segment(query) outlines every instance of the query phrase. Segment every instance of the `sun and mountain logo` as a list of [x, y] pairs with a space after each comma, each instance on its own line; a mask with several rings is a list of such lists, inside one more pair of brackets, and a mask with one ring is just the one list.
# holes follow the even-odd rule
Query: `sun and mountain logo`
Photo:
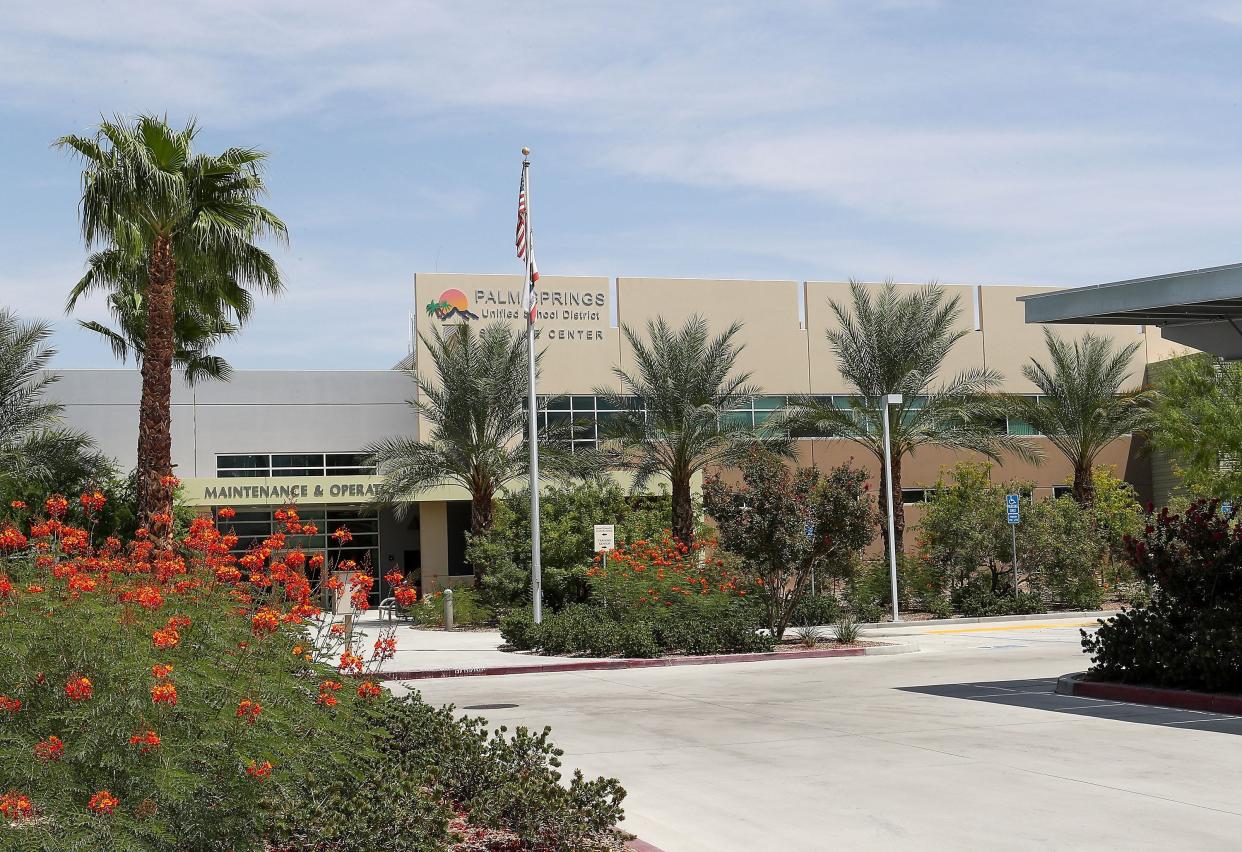
[[477, 320], [479, 316], [469, 310], [469, 300], [463, 292], [457, 289], [450, 289], [443, 292], [438, 299], [428, 303], [426, 307], [427, 316], [434, 316], [441, 321], [446, 321], [454, 317], [459, 317], [465, 320]]

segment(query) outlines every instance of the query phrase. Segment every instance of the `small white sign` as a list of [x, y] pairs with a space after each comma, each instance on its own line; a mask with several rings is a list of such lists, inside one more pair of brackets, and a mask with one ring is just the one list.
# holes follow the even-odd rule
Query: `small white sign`
[[608, 551], [614, 549], [614, 525], [610, 524], [598, 524], [594, 526], [594, 548], [595, 552]]
[[343, 583], [343, 587], [338, 591], [333, 592], [333, 612], [337, 615], [350, 615], [358, 612], [352, 606], [352, 596], [349, 584], [350, 572], [333, 571], [333, 576]]

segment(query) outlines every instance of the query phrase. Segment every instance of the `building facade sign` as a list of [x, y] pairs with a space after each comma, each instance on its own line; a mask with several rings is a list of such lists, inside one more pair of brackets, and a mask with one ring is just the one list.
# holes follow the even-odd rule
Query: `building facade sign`
[[[572, 279], [549, 280], [551, 276], [541, 279], [536, 295], [538, 304], [536, 330], [536, 338], [540, 340], [578, 342], [604, 342], [610, 338], [611, 320], [608, 289], [587, 280], [581, 288], [561, 283]], [[427, 283], [425, 293], [418, 294], [423, 305], [423, 314], [434, 321], [443, 324], [477, 321], [486, 322], [501, 321], [525, 325], [520, 278], [516, 286], [496, 286], [486, 281], [482, 285], [463, 282], [454, 287]]]

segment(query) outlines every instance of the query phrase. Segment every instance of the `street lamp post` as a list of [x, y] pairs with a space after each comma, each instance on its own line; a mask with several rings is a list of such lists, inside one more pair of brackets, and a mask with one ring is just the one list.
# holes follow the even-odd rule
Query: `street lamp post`
[[886, 488], [887, 520], [892, 606], [892, 621], [896, 623], [900, 622], [898, 595], [897, 565], [895, 535], [895, 518], [891, 458], [891, 445], [889, 405], [901, 405], [903, 398], [902, 394], [886, 394], [882, 402], [882, 413], [884, 452], [884, 468]]

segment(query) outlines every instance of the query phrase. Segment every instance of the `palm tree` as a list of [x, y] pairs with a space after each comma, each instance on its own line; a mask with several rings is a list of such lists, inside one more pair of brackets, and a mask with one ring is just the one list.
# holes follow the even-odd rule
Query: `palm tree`
[[1102, 449], [1116, 439], [1148, 428], [1153, 422], [1151, 392], [1144, 389], [1122, 392], [1121, 385], [1132, 372], [1130, 363], [1140, 344], [1135, 341], [1118, 348], [1107, 338], [1088, 333], [1072, 343], [1061, 340], [1045, 327], [1044, 336], [1050, 362], [1047, 366], [1035, 360], [1023, 367], [1023, 375], [1040, 389], [1039, 399], [1016, 397], [1012, 399], [1013, 413], [1050, 441], [1073, 465], [1073, 497], [1079, 504], [1088, 505], [1095, 499], [1091, 473], [1095, 459]]
[[[403, 436], [387, 438], [368, 447], [382, 479], [376, 501], [400, 507], [409, 496], [430, 488], [451, 484], [463, 486], [471, 496], [471, 534], [480, 535], [492, 527], [496, 495], [505, 485], [528, 475], [529, 451], [525, 441], [527, 422], [528, 351], [525, 336], [497, 321], [478, 330], [470, 322], [463, 322], [421, 337], [434, 369], [432, 374], [410, 371], [419, 392], [409, 403], [417, 415], [428, 423], [431, 429], [425, 441]], [[550, 443], [541, 445], [540, 464], [554, 477], [587, 467], [586, 457], [577, 458]], [[486, 565], [473, 565], [476, 586], [482, 583]]]
[[269, 236], [281, 241], [288, 239], [285, 225], [257, 201], [265, 191], [262, 170], [266, 154], [251, 148], [230, 148], [218, 155], [197, 154], [192, 147], [198, 130], [193, 120], [178, 132], [153, 115], [102, 122], [93, 137], [64, 136], [54, 144], [77, 154], [86, 165], [82, 174], [81, 229], [87, 246], [102, 245], [145, 256], [146, 279], [141, 285], [146, 311], [137, 457], [139, 515], [141, 523], [150, 525], [153, 514], [171, 514], [172, 490], [167, 477], [172, 473], [170, 400], [172, 370], [176, 346], [176, 297], [179, 275], [201, 282], [230, 278], [242, 286], [276, 294], [283, 286], [275, 260], [255, 242]]
[[599, 422], [600, 437], [613, 442], [613, 464], [635, 472], [634, 489], [641, 488], [655, 476], [667, 476], [672, 489], [672, 534], [682, 543], [690, 543], [695, 532], [690, 482], [695, 474], [710, 466], [734, 464], [759, 444], [782, 457], [793, 457], [789, 438], [765, 425], [757, 428], [731, 415], [761, 391], [749, 383], [750, 372], [734, 373], [742, 347], [734, 341], [742, 327], [737, 321], [713, 338], [706, 320], [695, 314], [678, 329], [674, 329], [662, 318], [647, 321], [645, 341], [632, 327], [623, 324], [622, 331], [632, 351], [636, 369], [631, 373], [617, 366], [614, 370], [622, 391], [598, 387], [594, 393], [617, 413]]
[[[211, 350], [222, 341], [237, 334], [250, 315], [252, 303], [249, 293], [232, 278], [202, 281], [193, 279], [183, 273], [179, 275], [174, 298], [174, 342], [173, 365], [182, 370], [188, 384], [205, 379], [228, 380], [233, 370], [226, 360], [213, 354]], [[66, 313], [70, 313], [84, 295], [101, 290], [108, 293], [106, 303], [117, 327], [111, 328], [97, 321], [79, 320], [80, 326], [101, 336], [119, 360], [126, 361], [131, 353], [140, 367], [145, 349], [147, 320], [144, 292], [147, 279], [145, 252], [125, 252], [117, 248], [109, 248], [91, 255], [88, 261], [88, 271], [71, 291], [66, 306]]]
[[51, 333], [49, 324], [41, 322], [24, 323], [7, 308], [0, 308], [0, 480], [46, 480], [66, 458], [85, 458], [92, 453], [92, 442], [85, 434], [64, 428], [61, 424], [62, 406], [44, 398], [46, 390], [59, 378], [45, 369], [56, 351], [45, 345]]
[[[995, 393], [1003, 378], [998, 371], [981, 367], [968, 369], [940, 384], [932, 384], [952, 346], [968, 332], [955, 328], [960, 312], [959, 296], [945, 300], [945, 290], [933, 285], [902, 291], [890, 281], [877, 289], [852, 281], [850, 305], [829, 301], [839, 326], [826, 332], [840, 372], [853, 394], [843, 406], [818, 396], [798, 399], [788, 421], [797, 434], [851, 439], [868, 449], [881, 464], [881, 489], [890, 488], [893, 499], [895, 544], [898, 551], [903, 548], [905, 520], [902, 496], [902, 460], [925, 444], [979, 452], [996, 461], [1004, 450], [1035, 461], [1038, 453], [1032, 446], [997, 429], [1006, 411], [1005, 401]], [[890, 406], [892, 483], [886, 482], [882, 470], [884, 452], [881, 405], [888, 394], [902, 394], [903, 402]], [[881, 532], [887, 544], [886, 518], [880, 518]]]

